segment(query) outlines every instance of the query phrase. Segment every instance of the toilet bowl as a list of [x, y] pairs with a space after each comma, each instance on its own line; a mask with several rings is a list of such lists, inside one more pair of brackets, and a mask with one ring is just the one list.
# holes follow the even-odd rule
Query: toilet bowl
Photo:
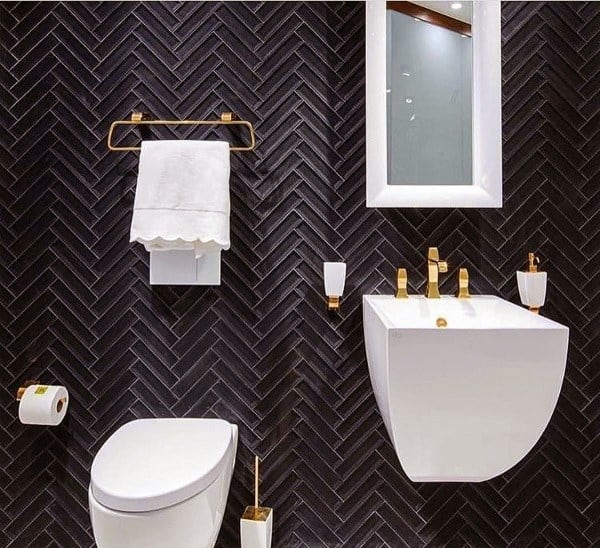
[[130, 422], [119, 428], [102, 446], [92, 464], [89, 491], [89, 504], [94, 537], [98, 548], [209, 548], [214, 546], [221, 525], [234, 466], [238, 438], [237, 426], [219, 419], [141, 419]]

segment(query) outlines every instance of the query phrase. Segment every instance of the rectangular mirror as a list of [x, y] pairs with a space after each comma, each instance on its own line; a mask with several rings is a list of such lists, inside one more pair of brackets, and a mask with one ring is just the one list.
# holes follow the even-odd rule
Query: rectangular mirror
[[433, 1], [407, 2], [367, 0], [367, 207], [500, 207], [502, 203], [501, 123], [500, 1], [451, 2]]

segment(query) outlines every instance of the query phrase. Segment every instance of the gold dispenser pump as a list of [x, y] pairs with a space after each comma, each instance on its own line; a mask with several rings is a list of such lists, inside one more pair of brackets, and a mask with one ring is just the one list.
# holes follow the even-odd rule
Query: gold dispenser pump
[[251, 122], [243, 120], [236, 120], [234, 114], [230, 112], [223, 112], [219, 120], [153, 120], [148, 113], [140, 112], [133, 112], [130, 120], [121, 120], [112, 122], [109, 131], [107, 141], [108, 149], [112, 151], [140, 151], [142, 147], [136, 146], [115, 146], [113, 142], [113, 136], [115, 129], [119, 126], [142, 125], [209, 125], [232, 125], [243, 126], [248, 129], [251, 143], [247, 146], [230, 146], [230, 151], [235, 152], [246, 152], [254, 150], [256, 145], [255, 136], [255, 131]]
[[[527, 273], [538, 273], [538, 265], [540, 264], [540, 260], [538, 256], [537, 256], [532, 252], [528, 252], [528, 262]], [[529, 311], [535, 314], [539, 314], [540, 310], [540, 306], [529, 306]]]
[[538, 267], [537, 265], [541, 262], [540, 261], [539, 257], [535, 256], [535, 254], [529, 251], [528, 256], [528, 272], [533, 273], [538, 272]]

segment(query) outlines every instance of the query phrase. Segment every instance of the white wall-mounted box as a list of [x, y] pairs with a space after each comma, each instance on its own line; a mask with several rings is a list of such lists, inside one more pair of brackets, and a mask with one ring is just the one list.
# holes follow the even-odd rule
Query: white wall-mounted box
[[221, 253], [219, 252], [204, 255], [197, 260], [193, 250], [171, 250], [167, 251], [150, 251], [150, 285], [220, 285]]

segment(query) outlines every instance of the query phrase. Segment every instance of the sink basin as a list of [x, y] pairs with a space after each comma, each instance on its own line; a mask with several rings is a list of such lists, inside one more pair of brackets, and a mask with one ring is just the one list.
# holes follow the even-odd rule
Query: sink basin
[[495, 296], [475, 296], [465, 300], [452, 297], [433, 299], [417, 296], [402, 299], [381, 295], [364, 295], [363, 300], [363, 323], [369, 372], [377, 403], [403, 469], [412, 481], [484, 481], [499, 475], [519, 462], [537, 442], [549, 422], [560, 392], [565, 370], [569, 332], [567, 327]]

